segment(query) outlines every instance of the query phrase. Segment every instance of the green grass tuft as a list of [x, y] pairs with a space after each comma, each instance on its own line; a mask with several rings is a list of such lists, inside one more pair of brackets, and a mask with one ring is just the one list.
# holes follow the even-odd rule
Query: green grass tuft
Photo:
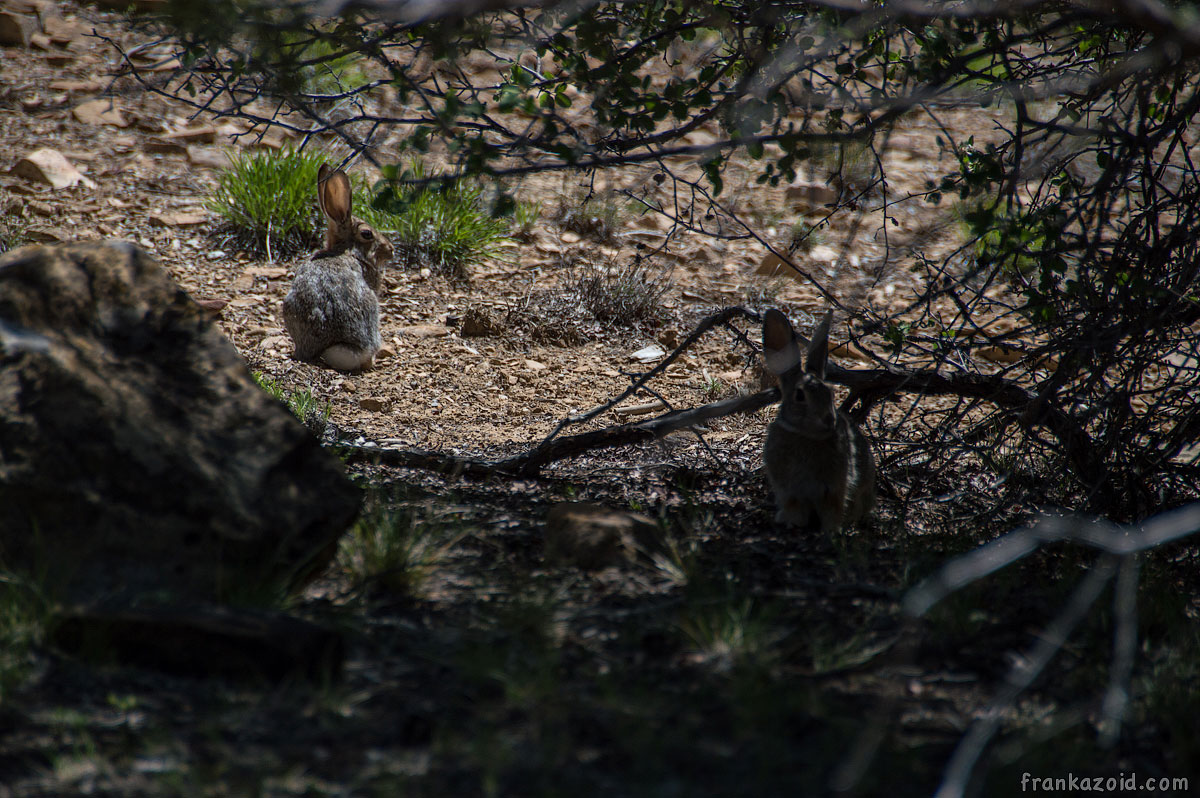
[[49, 610], [47, 601], [38, 585], [23, 577], [4, 571], [0, 571], [0, 706], [27, 680], [33, 666], [32, 650], [42, 639], [45, 632]]
[[573, 232], [601, 243], [612, 242], [616, 231], [625, 223], [626, 214], [622, 205], [614, 195], [607, 193], [603, 195], [589, 194], [586, 198], [570, 197], [560, 199], [555, 217], [555, 221], [561, 229]]
[[[501, 245], [507, 241], [508, 220], [491, 216], [484, 200], [482, 187], [462, 181], [435, 181], [421, 185], [385, 184], [372, 203], [364, 203], [356, 212], [362, 219], [389, 236], [396, 246], [401, 262], [408, 267], [424, 267], [453, 278], [465, 278], [470, 263], [499, 254]], [[407, 180], [422, 181], [427, 175], [423, 165], [415, 161], [404, 176]]]
[[328, 421], [331, 408], [330, 403], [321, 404], [308, 389], [289, 391], [272, 378], [259, 372], [253, 372], [252, 376], [261, 389], [283, 404], [318, 437], [323, 433]]
[[322, 224], [316, 200], [316, 176], [320, 164], [326, 160], [326, 154], [316, 149], [304, 150], [285, 148], [277, 151], [262, 149], [230, 154], [231, 165], [218, 174], [218, 186], [207, 202], [207, 207], [227, 221], [240, 245], [273, 257], [297, 253], [315, 247]]
[[540, 218], [542, 207], [542, 202], [517, 201], [513, 209], [513, 236], [520, 240], [527, 241], [532, 239], [534, 230]]
[[417, 597], [433, 569], [453, 543], [456, 536], [451, 525], [418, 508], [393, 506], [388, 507], [375, 502], [349, 533], [342, 538], [338, 554], [338, 561], [356, 590], [372, 592], [382, 591], [408, 597]]
[[0, 217], [0, 254], [24, 245], [31, 242], [24, 227], [17, 225], [15, 214], [6, 214]]

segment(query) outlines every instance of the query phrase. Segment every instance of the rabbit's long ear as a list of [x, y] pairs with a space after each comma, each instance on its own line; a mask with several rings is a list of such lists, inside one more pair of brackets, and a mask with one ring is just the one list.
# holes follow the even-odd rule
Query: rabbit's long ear
[[786, 316], [778, 310], [770, 309], [765, 314], [763, 324], [763, 353], [767, 370], [778, 376], [790, 370], [801, 362], [801, 352], [793, 330]]
[[349, 179], [342, 170], [333, 171], [323, 163], [318, 172], [318, 194], [320, 207], [328, 219], [339, 225], [345, 224], [351, 216], [352, 204], [352, 191]]
[[805, 368], [807, 372], [823, 379], [825, 374], [825, 370], [828, 352], [828, 336], [834, 311], [829, 310], [821, 321], [814, 329], [812, 337], [808, 347]]
[[317, 190], [319, 207], [324, 215], [329, 216], [325, 206], [324, 187], [333, 171], [327, 164], [323, 163], [319, 166], [317, 178]]

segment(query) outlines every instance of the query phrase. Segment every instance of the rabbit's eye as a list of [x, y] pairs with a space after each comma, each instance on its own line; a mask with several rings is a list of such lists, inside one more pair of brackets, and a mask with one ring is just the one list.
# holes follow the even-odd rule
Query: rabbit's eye
[[360, 238], [364, 241], [369, 241], [373, 239], [373, 234], [371, 230], [365, 228], [360, 230]]

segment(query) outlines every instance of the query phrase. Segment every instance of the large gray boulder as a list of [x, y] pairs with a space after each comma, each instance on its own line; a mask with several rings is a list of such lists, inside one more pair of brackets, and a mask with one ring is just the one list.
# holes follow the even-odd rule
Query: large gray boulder
[[325, 567], [334, 555], [338, 539], [357, 513], [360, 496], [340, 465], [284, 407], [258, 389], [233, 345], [151, 257], [127, 242], [98, 242], [52, 247], [24, 247], [0, 256], [0, 568], [23, 570], [43, 577], [64, 598], [92, 600], [122, 595], [214, 599], [262, 596], [273, 586], [298, 587]]

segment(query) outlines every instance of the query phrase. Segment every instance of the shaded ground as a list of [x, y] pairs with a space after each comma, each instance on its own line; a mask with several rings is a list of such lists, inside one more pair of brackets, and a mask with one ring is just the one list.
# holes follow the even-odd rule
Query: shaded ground
[[[691, 434], [563, 462], [537, 481], [468, 481], [359, 464], [352, 469], [377, 506], [390, 509], [398, 538], [413, 548], [400, 585], [386, 572], [358, 582], [351, 540], [337, 568], [292, 603], [296, 613], [344, 628], [352, 641], [345, 676], [335, 684], [240, 684], [81, 664], [40, 646], [32, 653], [28, 677], [0, 707], [0, 795], [826, 795], [842, 773], [865, 795], [930, 795], [953, 747], [1002, 679], [1010, 652], [1026, 649], [1088, 561], [1075, 550], [1052, 550], [949, 603], [922, 629], [905, 627], [896, 608], [899, 594], [944, 559], [1020, 522], [1027, 507], [997, 514], [968, 499], [910, 502], [912, 473], [885, 473], [880, 511], [863, 529], [827, 541], [777, 530], [759, 468], [768, 411], [712, 422], [702, 445]], [[628, 385], [636, 351], [656, 342], [668, 348], [717, 306], [757, 300], [785, 307], [796, 320], [822, 308], [810, 286], [755, 274], [765, 252], [756, 244], [682, 238], [662, 261], [674, 269], [665, 322], [657, 328], [612, 328], [578, 317], [585, 343], [562, 347], [533, 341], [528, 323], [511, 323], [492, 336], [464, 339], [453, 322], [473, 307], [503, 318], [533, 295], [560, 290], [563, 257], [630, 259], [636, 242], [662, 239], [662, 222], [630, 214], [613, 242], [599, 245], [545, 224], [501, 262], [474, 264], [466, 284], [393, 268], [383, 306], [387, 354], [369, 374], [348, 376], [293, 361], [279, 313], [294, 261], [272, 263], [230, 249], [203, 206], [228, 130], [186, 152], [160, 152], [156, 140], [190, 125], [182, 111], [143, 94], [125, 77], [110, 85], [128, 126], [86, 125], [71, 110], [109, 87], [115, 58], [100, 41], [80, 36], [44, 52], [7, 48], [0, 59], [0, 171], [37, 146], [58, 147], [97, 184], [52, 193], [14, 176], [0, 176], [0, 203], [28, 236], [44, 239], [128, 238], [151, 250], [196, 298], [229, 300], [218, 321], [254, 369], [329, 404], [333, 430], [343, 438], [488, 456], [527, 448], [569, 413], [602, 403]], [[1115, 750], [1099, 750], [1093, 726], [1105, 677], [1109, 633], [1103, 617], [1065, 656], [1044, 685], [1011, 712], [986, 778], [985, 795], [1014, 795], [1022, 772], [1194, 776], [1200, 755], [1189, 675], [1196, 671], [1195, 547], [1152, 558], [1144, 576], [1170, 597], [1146, 629], [1146, 664], [1128, 734]], [[809, 257], [846, 301], [902, 302], [920, 279], [906, 268], [905, 247], [946, 248], [955, 230], [946, 213], [902, 205], [890, 241], [833, 224]], [[564, 498], [641, 511], [659, 520], [673, 547], [665, 557], [590, 573], [544, 565], [544, 513]], [[759, 385], [750, 349], [725, 331], [707, 338], [653, 387], [672, 404], [687, 407]], [[948, 165], [917, 120], [893, 140], [894, 192], [913, 191]], [[763, 228], [785, 228], [798, 211], [784, 193], [755, 189], [738, 197]], [[66, 19], [134, 43], [115, 16], [62, 4]], [[521, 186], [530, 195], [571, 194], [575, 185], [550, 180]], [[964, 464], [958, 479], [985, 487], [991, 478]], [[650, 176], [631, 172], [620, 177], [630, 187]], [[618, 423], [610, 412], [592, 425]]]

